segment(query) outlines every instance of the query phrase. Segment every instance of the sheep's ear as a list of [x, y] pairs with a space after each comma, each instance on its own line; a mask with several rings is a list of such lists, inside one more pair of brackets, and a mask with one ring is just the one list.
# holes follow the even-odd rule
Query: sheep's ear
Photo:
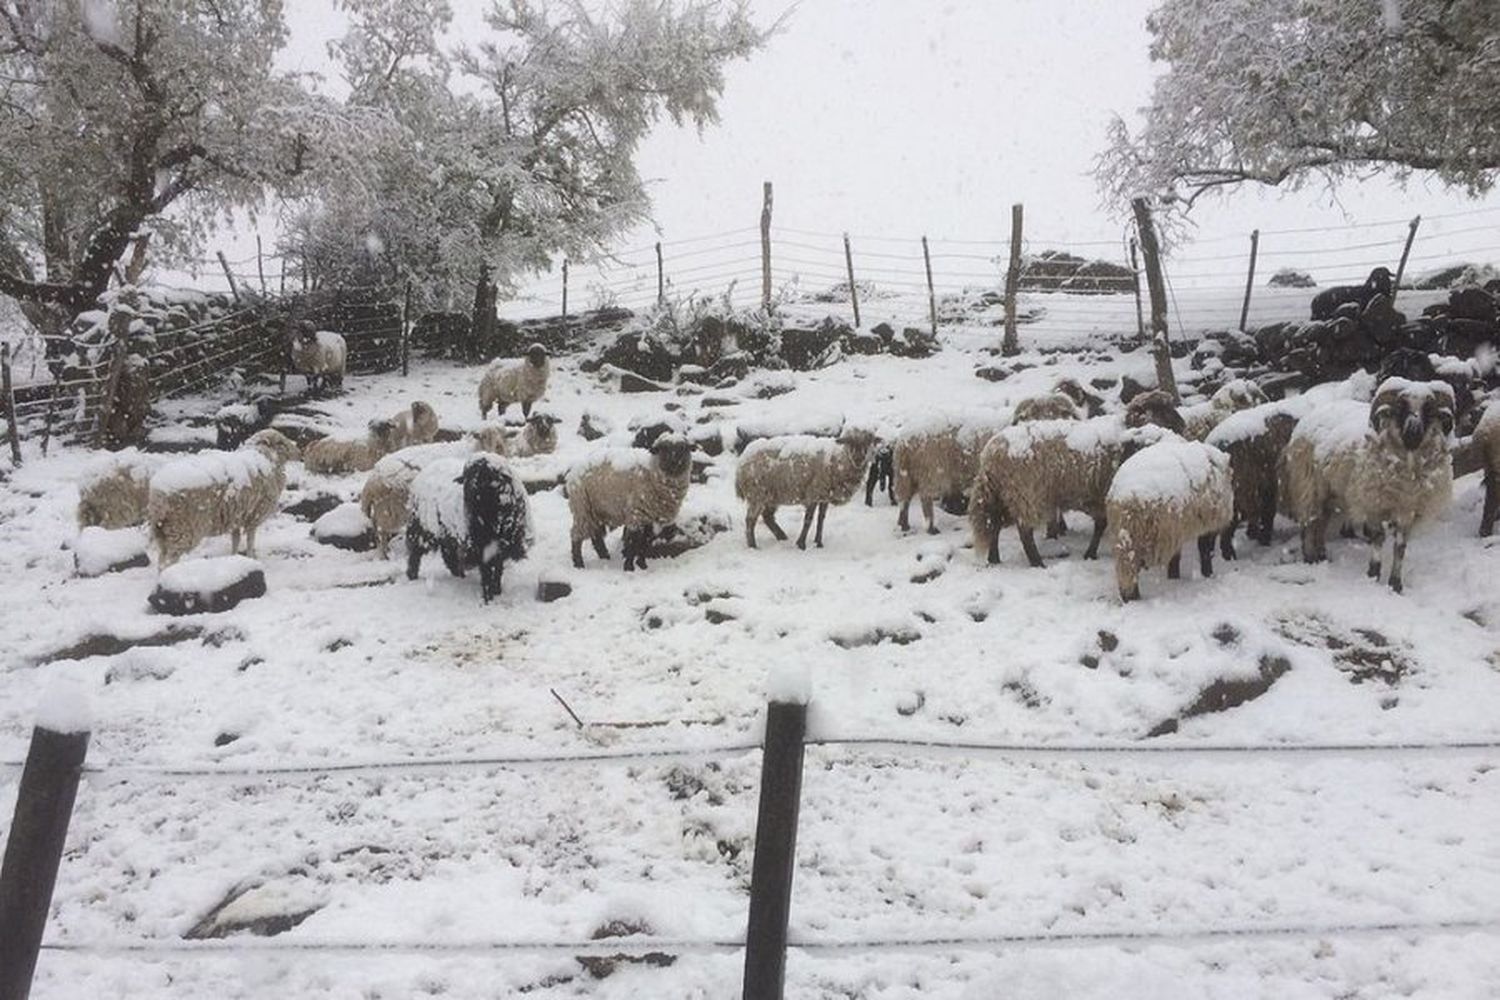
[[1369, 421], [1371, 428], [1377, 431], [1381, 429], [1381, 424], [1391, 413], [1393, 408], [1390, 404], [1378, 401], [1372, 405], [1370, 412]]

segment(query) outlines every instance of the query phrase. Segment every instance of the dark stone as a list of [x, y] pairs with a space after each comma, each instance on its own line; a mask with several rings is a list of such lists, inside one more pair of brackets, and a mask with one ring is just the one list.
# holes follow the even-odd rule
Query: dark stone
[[888, 322], [882, 322], [871, 328], [871, 333], [881, 339], [884, 343], [888, 344], [895, 338], [896, 334], [894, 329]]
[[706, 621], [710, 624], [717, 625], [736, 620], [736, 616], [717, 609], [710, 608], [705, 610], [704, 615]]
[[1062, 285], [1063, 290], [1069, 292], [1100, 293], [1132, 293], [1135, 288], [1135, 274], [1128, 267], [1104, 260], [1094, 260], [1081, 264]]
[[1316, 283], [1308, 274], [1289, 268], [1283, 268], [1275, 273], [1268, 281], [1270, 287], [1308, 288], [1316, 287]]
[[710, 457], [716, 457], [722, 454], [724, 450], [722, 434], [717, 426], [703, 426], [695, 429], [690, 435], [690, 441], [697, 450]]
[[254, 569], [226, 587], [206, 595], [196, 592], [180, 592], [163, 589], [160, 583], [148, 598], [148, 603], [156, 612], [173, 615], [186, 615], [223, 612], [232, 609], [244, 600], [261, 597], [267, 592], [263, 570]]
[[198, 638], [204, 633], [202, 627], [194, 624], [172, 624], [161, 631], [144, 637], [127, 639], [107, 634], [91, 634], [67, 646], [38, 657], [36, 663], [43, 664], [66, 660], [79, 660], [97, 656], [114, 656], [133, 648], [167, 646]]
[[303, 521], [315, 521], [344, 502], [337, 496], [326, 493], [316, 493], [283, 508], [283, 512]]
[[343, 550], [359, 552], [372, 550], [376, 547], [377, 541], [374, 530], [370, 528], [356, 535], [315, 535], [315, 540], [319, 543]]
[[188, 940], [220, 939], [236, 933], [243, 932], [258, 936], [275, 936], [293, 929], [318, 910], [321, 906], [275, 914], [264, 915], [244, 920], [222, 920], [220, 915], [236, 901], [260, 885], [256, 884], [235, 888], [182, 936]]
[[1470, 358], [1482, 346], [1500, 341], [1495, 324], [1473, 320], [1457, 319], [1449, 319], [1444, 325], [1440, 339], [1440, 345], [1442, 353], [1461, 358]]
[[843, 341], [843, 348], [850, 355], [868, 356], [883, 353], [889, 342], [872, 333], [855, 331], [849, 334]]
[[1118, 637], [1113, 633], [1106, 630], [1099, 630], [1097, 635], [1099, 648], [1105, 652], [1112, 652], [1118, 648], [1120, 643]]
[[918, 359], [929, 357], [939, 349], [937, 339], [930, 330], [914, 327], [905, 327], [900, 337], [892, 340], [889, 349], [893, 356]]
[[[142, 550], [123, 559], [109, 564], [99, 573], [94, 575], [102, 575], [126, 571], [130, 569], [146, 567], [150, 565], [150, 559], [148, 554]], [[76, 569], [76, 554], [75, 556], [75, 571]]]
[[545, 476], [529, 478], [523, 478], [523, 484], [528, 494], [531, 495], [556, 489], [563, 485], [566, 477], [566, 473], [559, 473], [552, 476]]
[[728, 397], [710, 396], [704, 396], [700, 402], [700, 406], [706, 408], [719, 408], [730, 407], [738, 405], [740, 400]]
[[619, 335], [612, 344], [599, 355], [600, 366], [610, 366], [651, 381], [666, 382], [671, 380], [674, 372], [681, 359], [673, 356], [657, 339], [635, 332], [628, 332]]
[[999, 382], [1005, 380], [1012, 374], [1011, 370], [994, 366], [983, 366], [974, 370], [976, 376], [991, 382]]
[[539, 602], [550, 603], [561, 599], [570, 596], [573, 590], [572, 585], [565, 581], [542, 578], [538, 580], [536, 597]]
[[213, 742], [214, 747], [222, 747], [231, 744], [241, 738], [239, 734], [227, 732], [222, 732], [217, 734]]
[[630, 371], [622, 370], [619, 374], [619, 390], [624, 393], [665, 392], [670, 390], [671, 386], [642, 377]]
[[586, 441], [591, 441], [603, 438], [608, 431], [608, 427], [601, 427], [595, 422], [600, 419], [592, 414], [587, 412], [582, 415], [578, 428], [578, 434]]
[[751, 366], [752, 360], [751, 356], [744, 352], [737, 352], [720, 358], [706, 370], [707, 378], [707, 384], [715, 384], [727, 378], [741, 379], [747, 376]]
[[1381, 361], [1377, 374], [1377, 385], [1389, 377], [1399, 377], [1415, 381], [1430, 381], [1437, 377], [1435, 368], [1426, 352], [1408, 348], [1400, 348], [1386, 355]]
[[1471, 286], [1453, 290], [1449, 295], [1448, 314], [1455, 319], [1475, 320], [1489, 323], [1493, 323], [1498, 318], [1495, 298], [1482, 288]]
[[1200, 691], [1199, 696], [1175, 717], [1167, 719], [1153, 727], [1146, 735], [1150, 738], [1177, 732], [1181, 721], [1199, 715], [1227, 711], [1262, 695], [1282, 676], [1292, 669], [1290, 661], [1284, 656], [1265, 654], [1259, 658], [1257, 676], [1249, 679], [1217, 679]]
[[838, 346], [854, 331], [847, 324], [834, 320], [830, 317], [823, 320], [816, 328], [810, 329], [791, 328], [782, 330], [780, 356], [792, 370], [804, 371], [824, 366], [836, 358]]
[[727, 518], [712, 514], [702, 514], [677, 523], [669, 524], [655, 533], [645, 548], [646, 558], [674, 558], [707, 544], [716, 535], [728, 530], [730, 526]]
[[1120, 381], [1119, 401], [1123, 404], [1127, 404], [1134, 398], [1142, 393], [1150, 390], [1153, 386], [1144, 384], [1132, 376], [1124, 374]]
[[1090, 380], [1090, 385], [1099, 390], [1107, 390], [1112, 388], [1119, 382], [1116, 378], [1104, 376], [1095, 377]]

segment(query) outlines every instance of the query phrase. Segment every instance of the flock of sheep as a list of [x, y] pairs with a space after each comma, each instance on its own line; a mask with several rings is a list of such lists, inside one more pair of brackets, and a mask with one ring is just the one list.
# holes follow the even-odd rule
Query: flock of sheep
[[[1363, 529], [1370, 546], [1369, 575], [1380, 576], [1386, 532], [1394, 537], [1388, 584], [1399, 592], [1408, 533], [1442, 509], [1451, 495], [1454, 397], [1447, 383], [1387, 378], [1367, 403], [1317, 394], [1271, 402], [1251, 382], [1231, 381], [1201, 405], [1179, 406], [1163, 392], [1143, 392], [1115, 414], [1072, 379], [1059, 380], [1054, 391], [987, 414], [933, 415], [910, 424], [888, 441], [850, 422], [832, 438], [801, 433], [749, 441], [736, 466], [735, 493], [745, 504], [745, 543], [755, 549], [758, 523], [784, 541], [775, 513], [784, 505], [804, 508], [798, 548], [805, 548], [810, 529], [821, 547], [828, 507], [847, 504], [864, 482], [868, 505], [878, 486], [899, 506], [898, 526], [910, 530], [910, 503], [919, 500], [929, 533], [936, 533], [934, 505], [966, 504], [975, 555], [996, 563], [1001, 529], [1014, 524], [1029, 564], [1043, 565], [1034, 534], [1066, 532], [1065, 511], [1085, 512], [1094, 522], [1085, 558], [1095, 558], [1107, 527], [1113, 530], [1117, 584], [1122, 601], [1140, 597], [1140, 572], [1163, 564], [1175, 579], [1183, 546], [1196, 542], [1202, 575], [1211, 575], [1213, 549], [1234, 559], [1233, 535], [1242, 523], [1255, 541], [1269, 545], [1271, 520], [1279, 510], [1300, 523], [1304, 559], [1323, 559], [1328, 528]], [[533, 344], [519, 362], [491, 364], [477, 386], [481, 417], [519, 403], [526, 423], [513, 434], [494, 424], [440, 443], [437, 413], [423, 401], [371, 424], [365, 437], [318, 439], [299, 454], [308, 471], [331, 475], [367, 473], [359, 498], [383, 559], [395, 535], [405, 533], [408, 577], [416, 579], [424, 554], [436, 551], [453, 575], [477, 564], [485, 602], [499, 593], [504, 564], [524, 556], [535, 541], [525, 485], [504, 459], [554, 451], [557, 420], [532, 405], [545, 396], [550, 369], [546, 349]], [[110, 528], [147, 524], [163, 568], [208, 538], [228, 534], [232, 551], [254, 555], [256, 527], [276, 509], [297, 445], [267, 426], [235, 450], [196, 454], [150, 469], [140, 456], [119, 456], [80, 483], [79, 523]], [[584, 541], [607, 560], [606, 534], [620, 527], [625, 570], [641, 569], [654, 531], [677, 518], [691, 481], [692, 444], [661, 425], [629, 447], [600, 448], [570, 470], [563, 484], [571, 516], [571, 562], [582, 568]], [[346, 351], [337, 333], [300, 333], [291, 353], [296, 369], [322, 381], [341, 378]], [[1489, 534], [1500, 511], [1500, 406], [1491, 406], [1473, 436], [1487, 469], [1482, 534]]]

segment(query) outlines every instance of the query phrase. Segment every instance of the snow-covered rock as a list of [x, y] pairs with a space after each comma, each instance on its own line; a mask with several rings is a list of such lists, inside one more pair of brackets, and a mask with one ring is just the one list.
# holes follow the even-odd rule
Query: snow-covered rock
[[82, 577], [91, 577], [149, 565], [146, 538], [138, 528], [111, 530], [95, 526], [83, 528], [74, 544], [74, 558], [77, 574]]
[[367, 551], [375, 547], [375, 536], [373, 526], [356, 501], [341, 504], [326, 512], [315, 521], [312, 530], [313, 537], [320, 543], [354, 551]]
[[150, 606], [158, 612], [177, 615], [227, 611], [243, 600], [260, 597], [267, 593], [264, 573], [260, 563], [246, 556], [232, 555], [228, 556], [184, 560], [164, 570], [158, 579], [157, 587], [149, 597]]

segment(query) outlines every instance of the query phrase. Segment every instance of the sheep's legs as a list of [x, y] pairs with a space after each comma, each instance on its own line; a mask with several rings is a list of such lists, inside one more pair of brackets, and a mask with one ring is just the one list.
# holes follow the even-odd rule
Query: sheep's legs
[[1215, 538], [1213, 531], [1199, 536], [1198, 545], [1201, 577], [1208, 578], [1213, 576], [1212, 560]]
[[601, 531], [594, 534], [591, 538], [592, 545], [597, 556], [602, 560], [608, 560], [610, 557], [605, 541], [605, 533]]
[[444, 565], [454, 577], [461, 578], [465, 577], [464, 556], [456, 541], [444, 538], [439, 545], [439, 551]]
[[1053, 517], [1049, 522], [1046, 531], [1046, 538], [1051, 539], [1056, 539], [1065, 535], [1067, 530], [1063, 512], [1060, 510], [1054, 513]]
[[1302, 530], [1302, 548], [1304, 561], [1308, 563], [1317, 563], [1326, 558], [1326, 522], [1321, 516], [1303, 525]]
[[1107, 521], [1105, 517], [1094, 517], [1093, 522], [1093, 532], [1089, 543], [1084, 553], [1084, 559], [1089, 560], [1097, 559], [1099, 547], [1106, 529]]
[[1181, 557], [1180, 552], [1174, 554], [1167, 564], [1167, 578], [1173, 580], [1177, 580], [1181, 578]]
[[[1222, 558], [1226, 560], [1237, 560], [1237, 555], [1234, 544], [1234, 536], [1241, 522], [1237, 519], [1231, 521], [1230, 525], [1223, 530], [1219, 538], [1220, 553]], [[1252, 536], [1254, 529], [1253, 525], [1247, 529], [1247, 536]]]
[[757, 519], [761, 517], [763, 513], [758, 513], [753, 505], [747, 507], [745, 518], [745, 536], [747, 547], [753, 549], [758, 548], [755, 536], [755, 528]]
[[901, 502], [898, 517], [898, 528], [903, 532], [910, 531], [909, 514], [909, 510], [912, 498], [909, 496]]
[[503, 561], [498, 558], [485, 561], [480, 564], [480, 576], [482, 600], [486, 604], [490, 603], [491, 599], [501, 593], [501, 582], [503, 570]]
[[803, 525], [796, 544], [799, 549], [805, 550], [807, 536], [813, 521], [818, 504], [810, 504], [805, 507]]
[[1253, 532], [1252, 538], [1262, 546], [1269, 546], [1272, 542], [1272, 532], [1277, 504], [1277, 485], [1273, 478], [1270, 482], [1263, 484], [1259, 496], [1259, 516], [1251, 522], [1247, 528], [1247, 532]]
[[240, 528], [236, 527], [231, 529], [230, 533], [231, 549], [231, 554], [238, 554], [240, 550], [241, 533]]
[[[581, 569], [585, 566], [582, 555], [582, 545], [583, 539], [580, 537], [574, 537], [571, 542], [571, 558], [574, 568]], [[409, 569], [409, 576], [414, 579], [415, 577], [415, 572]]]
[[532, 404], [530, 401], [522, 401], [521, 404], [523, 414], [523, 418], [528, 418], [531, 410]]
[[[409, 580], [416, 580], [419, 574], [423, 551], [421, 545], [414, 540], [409, 531], [407, 539], [407, 566], [406, 573]], [[576, 563], [581, 569], [581, 558]]]
[[878, 468], [873, 463], [868, 472], [866, 480], [865, 499], [865, 505], [868, 507], [873, 506], [873, 494], [880, 477]]
[[815, 546], [819, 548], [823, 548], [823, 532], [824, 522], [829, 504], [825, 503], [817, 505], [817, 518], [815, 534]]
[[927, 528], [928, 535], [934, 535], [938, 534], [935, 524], [934, 502], [932, 498], [925, 496], [921, 497], [921, 505]]
[[1399, 593], [1403, 592], [1402, 571], [1407, 540], [1407, 529], [1397, 524], [1393, 529], [1393, 554], [1389, 581], [1389, 585], [1394, 592]]
[[1367, 568], [1367, 577], [1378, 580], [1380, 576], [1385, 535], [1383, 527], [1378, 527], [1367, 531], [1367, 538], [1369, 546], [1369, 558]]
[[1480, 537], [1489, 537], [1494, 533], [1497, 517], [1500, 517], [1500, 474], [1487, 474], [1485, 478], [1485, 496], [1480, 529]]
[[245, 529], [244, 535], [245, 543], [245, 555], [255, 558], [255, 538], [258, 525], [251, 525]]
[[783, 541], [787, 540], [787, 534], [779, 525], [774, 518], [775, 508], [767, 508], [762, 515], [762, 521], [772, 533], [775, 538], [779, 541]]
[[1030, 565], [1035, 568], [1041, 568], [1045, 565], [1036, 546], [1033, 529], [1026, 526], [1018, 526], [1018, 531], [1022, 547]]

